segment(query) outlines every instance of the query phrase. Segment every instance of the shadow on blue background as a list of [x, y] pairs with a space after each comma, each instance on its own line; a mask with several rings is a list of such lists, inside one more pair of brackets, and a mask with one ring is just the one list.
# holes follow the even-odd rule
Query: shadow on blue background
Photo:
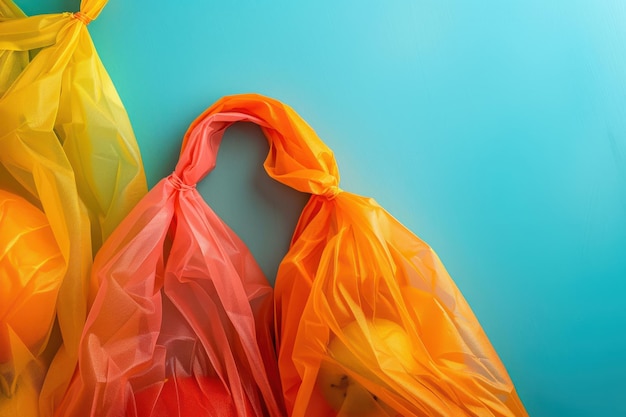
[[[185, 128], [201, 111], [222, 95], [253, 91], [275, 97], [293, 106], [336, 153], [342, 177], [342, 188], [372, 197], [435, 249], [471, 305], [514, 380], [531, 416], [626, 416], [626, 306], [626, 4], [620, 0], [591, 1], [462, 1], [328, 2], [181, 2], [111, 0], [98, 20], [89, 25], [94, 42], [121, 95], [133, 123], [151, 185], [173, 170]], [[270, 278], [287, 246], [298, 212], [307, 198], [268, 180], [260, 165], [268, 146], [258, 130], [243, 126], [227, 133], [216, 171], [199, 187], [209, 203], [248, 243]], [[77, 9], [78, 1], [17, 0], [28, 14]]]

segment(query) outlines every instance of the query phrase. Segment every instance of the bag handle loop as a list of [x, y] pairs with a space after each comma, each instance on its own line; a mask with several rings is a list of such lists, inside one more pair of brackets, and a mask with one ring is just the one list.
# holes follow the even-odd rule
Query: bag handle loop
[[321, 140], [310, 126], [290, 107], [274, 99], [256, 94], [244, 94], [223, 97], [201, 114], [190, 126], [184, 137], [181, 154], [174, 173], [170, 177], [171, 183], [192, 187], [215, 167], [217, 153], [225, 129], [236, 122], [253, 122], [261, 127], [269, 143], [270, 149], [264, 164], [265, 171], [274, 179], [301, 192], [333, 198], [341, 191], [339, 187], [339, 173], [333, 153]]

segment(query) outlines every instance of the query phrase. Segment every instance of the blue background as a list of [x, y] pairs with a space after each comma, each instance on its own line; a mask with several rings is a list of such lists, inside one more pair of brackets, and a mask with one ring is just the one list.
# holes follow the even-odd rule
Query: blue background
[[[311, 2], [111, 0], [101, 15], [89, 28], [101, 57], [114, 81], [133, 123], [151, 186], [173, 170], [184, 132], [191, 121], [221, 95], [254, 91], [280, 99], [296, 109], [336, 153], [344, 189], [372, 197], [436, 250], [475, 312], [513, 379], [531, 416], [626, 416], [626, 62], [626, 4], [622, 0], [400, 1], [317, 1]], [[268, 147], [257, 128], [238, 124], [227, 133], [215, 171], [198, 187], [215, 210], [244, 238], [270, 278], [274, 274], [306, 197], [270, 180], [260, 168]], [[78, 1], [17, 0], [28, 14], [78, 9]]]

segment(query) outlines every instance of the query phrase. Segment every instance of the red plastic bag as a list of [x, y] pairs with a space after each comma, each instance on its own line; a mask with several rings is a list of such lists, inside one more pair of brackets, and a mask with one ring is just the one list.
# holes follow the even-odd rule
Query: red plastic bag
[[61, 416], [217, 416], [284, 416], [273, 334], [273, 291], [248, 249], [235, 234], [204, 202], [194, 185], [214, 167], [217, 147], [224, 129], [236, 115], [216, 115], [196, 123], [186, 135], [188, 141], [173, 174], [159, 182], [136, 206], [105, 243], [95, 258], [92, 276], [93, 302], [81, 340], [78, 369], [56, 415]]

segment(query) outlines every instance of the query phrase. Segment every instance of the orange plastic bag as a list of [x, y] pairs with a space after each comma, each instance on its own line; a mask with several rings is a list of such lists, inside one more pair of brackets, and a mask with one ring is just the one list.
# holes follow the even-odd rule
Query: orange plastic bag
[[58, 416], [206, 416], [285, 416], [274, 346], [273, 290], [245, 245], [204, 202], [194, 186], [215, 164], [217, 148], [225, 127], [240, 116], [219, 114], [198, 120], [186, 134], [186, 145], [173, 174], [159, 182], [136, 206], [105, 243], [95, 258], [92, 276], [94, 299], [81, 340], [78, 370], [57, 413]]
[[[46, 317], [21, 316], [9, 324], [23, 329], [13, 333], [12, 341], [21, 338], [22, 348], [1, 346], [2, 369], [13, 369], [0, 375], [5, 390], [0, 391], [0, 416], [13, 416], [15, 397], [33, 406], [19, 412], [20, 416], [50, 416], [65, 391], [74, 371], [80, 337], [86, 316], [90, 271], [94, 252], [147, 190], [145, 177], [138, 147], [125, 110], [93, 46], [86, 25], [99, 14], [106, 0], [82, 0], [81, 12], [52, 14], [27, 17], [9, 0], [0, 0], [0, 189], [22, 197], [44, 214], [60, 254], [62, 278], [53, 285], [60, 285], [53, 310], [45, 307]], [[30, 279], [33, 272], [16, 261], [29, 255], [16, 252], [15, 257], [2, 260], [13, 263], [12, 273], [0, 275], [1, 288], [18, 288]], [[40, 296], [41, 288], [27, 284], [21, 296], [35, 300]], [[38, 342], [42, 334], [48, 335], [42, 345]], [[50, 326], [41, 334], [40, 325]], [[36, 246], [19, 250], [40, 250]], [[39, 376], [31, 378], [35, 367]], [[18, 368], [27, 374], [16, 374]]]
[[470, 308], [432, 249], [399, 223], [373, 200], [340, 190], [338, 170], [332, 152], [291, 108], [273, 99], [254, 95], [225, 97], [208, 109], [196, 125], [201, 126], [207, 118], [234, 113], [239, 120], [255, 121], [261, 126], [271, 146], [264, 167], [271, 177], [300, 191], [312, 194], [302, 214], [292, 239], [290, 249], [279, 267], [275, 290], [279, 367], [288, 415], [296, 416], [527, 416], [526, 412], [505, 369]]

